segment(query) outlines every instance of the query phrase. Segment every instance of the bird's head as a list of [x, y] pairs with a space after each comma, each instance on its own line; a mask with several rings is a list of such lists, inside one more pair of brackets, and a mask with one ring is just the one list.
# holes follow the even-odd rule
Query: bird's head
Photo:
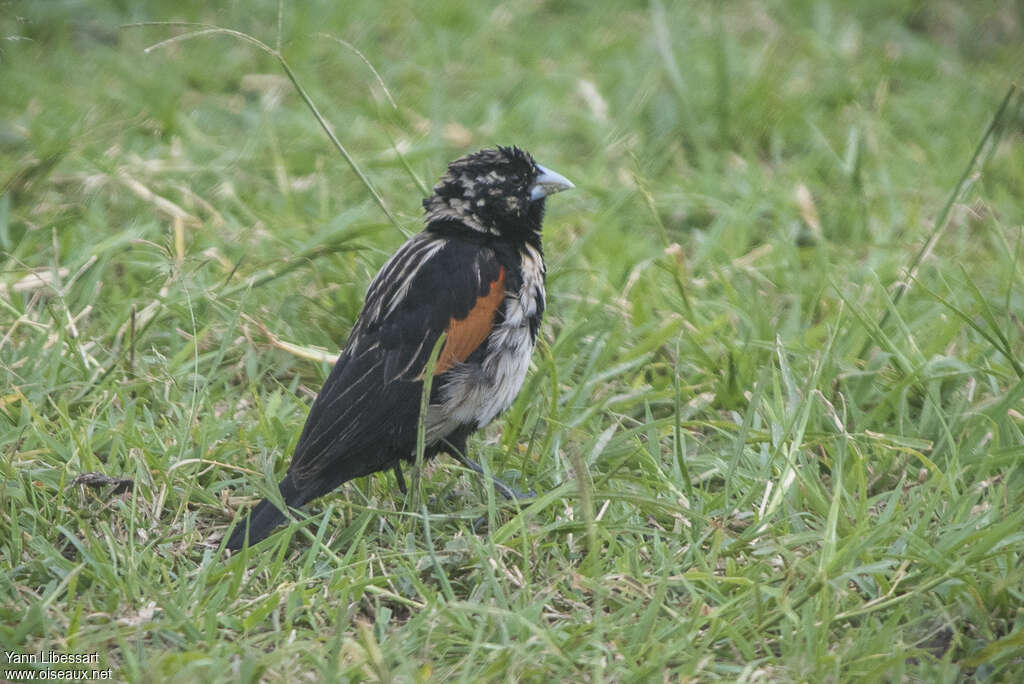
[[433, 194], [423, 201], [428, 224], [440, 221], [457, 221], [474, 230], [505, 237], [526, 239], [539, 234], [544, 212], [545, 196], [575, 187], [567, 178], [536, 163], [530, 154], [516, 147], [498, 147], [493, 149], [485, 149], [462, 157], [450, 163], [446, 173], [434, 188]]

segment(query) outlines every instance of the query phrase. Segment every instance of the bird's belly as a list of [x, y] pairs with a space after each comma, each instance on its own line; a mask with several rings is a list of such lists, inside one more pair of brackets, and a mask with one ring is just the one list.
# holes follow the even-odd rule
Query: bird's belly
[[460, 426], [472, 425], [476, 428], [484, 427], [512, 404], [522, 387], [529, 365], [533, 344], [528, 326], [512, 327], [503, 324], [494, 330], [489, 339], [488, 353], [481, 364], [460, 364], [449, 371], [450, 375], [441, 393], [441, 403], [430, 406], [427, 423], [428, 441], [436, 441]]

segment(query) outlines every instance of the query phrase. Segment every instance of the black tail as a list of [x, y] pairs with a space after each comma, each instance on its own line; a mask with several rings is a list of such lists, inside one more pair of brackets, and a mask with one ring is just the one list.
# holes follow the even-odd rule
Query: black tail
[[[250, 546], [254, 545], [265, 538], [279, 525], [286, 522], [286, 516], [268, 499], [264, 499], [255, 506], [245, 520], [241, 521], [235, 526], [227, 543], [226, 548], [233, 551], [242, 548], [248, 532], [248, 542]], [[286, 503], [290, 505], [302, 505], [297, 499], [297, 492], [289, 474], [279, 485], [280, 492]]]

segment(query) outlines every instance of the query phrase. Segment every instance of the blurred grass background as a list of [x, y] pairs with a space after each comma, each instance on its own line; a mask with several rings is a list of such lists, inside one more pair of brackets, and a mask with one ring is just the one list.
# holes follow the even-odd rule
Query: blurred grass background
[[[6, 652], [96, 652], [118, 680], [143, 681], [344, 679], [502, 681], [1013, 681], [1024, 675], [1024, 471], [1024, 274], [1024, 98], [1007, 89], [1024, 74], [1024, 8], [1017, 2], [759, 2], [287, 3], [117, 2], [0, 3], [0, 629]], [[518, 144], [578, 185], [548, 204], [549, 307], [532, 373], [516, 405], [470, 445], [497, 472], [541, 493], [522, 509], [505, 507], [480, 480], [447, 461], [428, 467], [425, 507], [405, 502], [389, 474], [353, 482], [310, 507], [309, 516], [255, 551], [223, 559], [217, 545], [234, 515], [280, 477], [328, 365], [287, 351], [281, 343], [338, 351], [374, 272], [420, 221], [420, 200], [453, 157], [492, 144]], [[202, 27], [123, 25], [156, 21], [199, 22], [238, 30], [277, 47], [396, 220], [389, 220], [323, 133], [273, 56], [226, 34], [162, 42]], [[134, 480], [131, 492], [72, 483], [85, 471]]]

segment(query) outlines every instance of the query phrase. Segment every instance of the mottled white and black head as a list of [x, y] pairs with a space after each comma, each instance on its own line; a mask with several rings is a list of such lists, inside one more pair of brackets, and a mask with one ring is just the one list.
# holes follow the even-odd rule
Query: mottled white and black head
[[434, 188], [434, 193], [423, 201], [427, 223], [456, 221], [475, 231], [511, 238], [528, 239], [539, 236], [544, 212], [545, 196], [574, 187], [566, 178], [536, 163], [530, 154], [516, 147], [498, 147], [494, 149], [484, 149], [451, 162], [446, 173]]

